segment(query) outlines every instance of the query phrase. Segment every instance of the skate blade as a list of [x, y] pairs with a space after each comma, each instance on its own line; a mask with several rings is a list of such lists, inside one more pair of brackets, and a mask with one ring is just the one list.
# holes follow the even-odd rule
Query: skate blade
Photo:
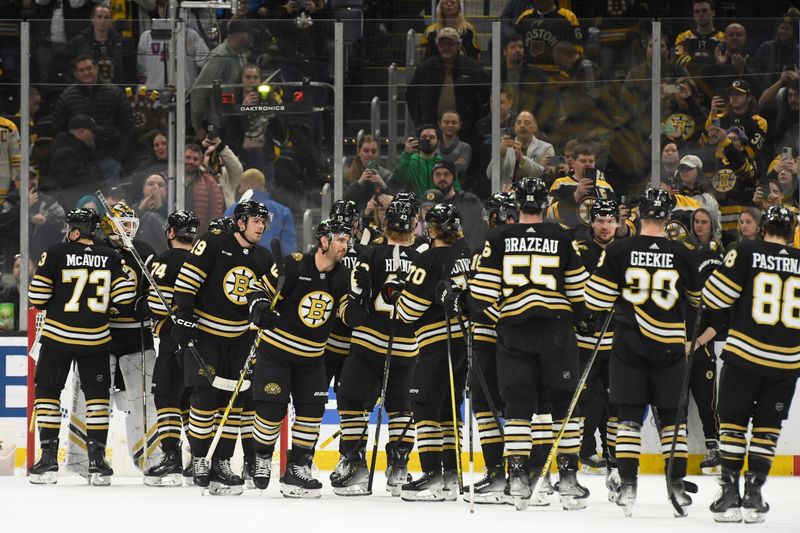
[[192, 477], [183, 476], [183, 482], [185, 486], [193, 487], [196, 486]]
[[436, 490], [427, 489], [420, 491], [409, 491], [401, 490], [400, 496], [402, 500], [407, 501], [438, 502], [440, 502], [445, 500], [442, 489]]
[[367, 489], [367, 483], [360, 483], [352, 485], [345, 487], [334, 487], [333, 490], [334, 494], [341, 496], [365, 496], [370, 495], [373, 493]]
[[390, 493], [392, 497], [398, 497], [401, 495], [402, 489], [402, 485], [397, 484], [399, 485], [387, 485], [386, 487], [386, 491]]
[[701, 467], [701, 471], [702, 475], [711, 476], [720, 476], [721, 474], [721, 467], [719, 466], [714, 466], [712, 467]]
[[99, 473], [90, 473], [88, 481], [91, 486], [110, 486], [111, 482], [110, 476], [106, 476]]
[[52, 485], [57, 484], [57, 472], [53, 471], [54, 472], [46, 472], [42, 474], [30, 474], [29, 478], [30, 484], [43, 485]]
[[628, 505], [623, 505], [623, 512], [625, 517], [629, 518], [632, 516], [633, 506], [632, 504]]
[[218, 482], [212, 481], [209, 485], [208, 490], [209, 494], [215, 496], [238, 496], [242, 494], [244, 490], [244, 485], [237, 485], [229, 486]]
[[169, 474], [163, 477], [151, 476], [144, 476], [144, 485], [154, 487], [175, 487], [183, 485], [183, 479], [182, 474]]
[[606, 467], [593, 467], [589, 465], [583, 464], [581, 466], [581, 472], [588, 475], [605, 475]]
[[743, 519], [745, 523], [759, 523], [764, 522], [765, 518], [764, 514], [756, 510], [757, 509], [742, 508], [741, 512]]
[[[506, 503], [505, 496], [501, 490], [496, 492], [480, 493], [475, 492], [474, 497], [474, 502], [477, 504], [484, 504], [493, 505], [502, 504]], [[468, 494], [465, 494], [463, 499], [465, 502], [469, 502], [470, 498]], [[465, 493], [467, 493], [466, 489]]]
[[317, 499], [321, 497], [321, 489], [305, 489], [301, 487], [281, 483], [280, 488], [281, 494], [287, 498], [294, 498]]
[[566, 510], [579, 510], [587, 508], [587, 498], [579, 498], [574, 496], [568, 495], [560, 495], [559, 499], [563, 509]]
[[712, 513], [715, 522], [726, 523], [740, 523], [743, 519], [741, 509], [737, 507], [738, 508], [728, 508], [725, 512], [721, 513]]

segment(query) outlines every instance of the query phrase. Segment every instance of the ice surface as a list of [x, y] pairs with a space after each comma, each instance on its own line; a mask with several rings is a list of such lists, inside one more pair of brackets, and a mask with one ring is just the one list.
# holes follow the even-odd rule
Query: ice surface
[[33, 486], [23, 477], [0, 477], [0, 518], [3, 532], [16, 532], [18, 527], [30, 531], [60, 533], [64, 531], [226, 533], [242, 531], [267, 532], [325, 533], [338, 531], [379, 533], [402, 531], [407, 533], [479, 531], [485, 533], [520, 533], [524, 531], [548, 533], [648, 533], [670, 531], [683, 533], [737, 531], [800, 532], [800, 477], [772, 477], [763, 491], [771, 507], [765, 523], [758, 525], [714, 523], [708, 508], [717, 491], [716, 477], [691, 477], [701, 487], [686, 518], [673, 518], [662, 476], [643, 476], [639, 483], [639, 496], [632, 518], [625, 519], [621, 509], [607, 501], [603, 477], [583, 475], [579, 478], [592, 492], [588, 508], [580, 511], [563, 511], [553, 495], [550, 507], [517, 512], [512, 506], [476, 506], [476, 514], [470, 515], [466, 502], [422, 503], [404, 502], [385, 493], [383, 474], [378, 474], [375, 481], [376, 495], [367, 497], [340, 497], [333, 495], [325, 472], [319, 476], [325, 486], [321, 500], [289, 500], [280, 495], [277, 479], [273, 479], [268, 489], [260, 496], [257, 491], [247, 491], [240, 497], [201, 496], [196, 487], [164, 488], [145, 487], [140, 478], [114, 477], [111, 487], [90, 487], [78, 476], [62, 475], [57, 486]]

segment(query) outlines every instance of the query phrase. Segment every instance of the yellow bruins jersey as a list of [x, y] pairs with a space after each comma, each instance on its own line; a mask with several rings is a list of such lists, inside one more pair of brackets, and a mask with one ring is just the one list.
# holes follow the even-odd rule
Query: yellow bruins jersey
[[[579, 182], [571, 175], [556, 179], [549, 189], [550, 201], [546, 214], [547, 218], [558, 221], [570, 227], [575, 227], [579, 225], [581, 219], [588, 220], [589, 216], [588, 210], [592, 204], [586, 203], [580, 205], [575, 202], [574, 195]], [[599, 170], [594, 189], [588, 194], [596, 199], [609, 199], [616, 200], [616, 196], [612, 187], [605, 179]], [[580, 209], [586, 211], [581, 214]]]
[[592, 311], [609, 311], [615, 307], [615, 322], [625, 324], [638, 331], [646, 344], [666, 345], [684, 343], [686, 338], [683, 300], [687, 297], [694, 306], [698, 304], [700, 293], [700, 279], [694, 256], [684, 244], [664, 237], [639, 236], [612, 242], [601, 255], [597, 269], [586, 284], [585, 295], [587, 308]]
[[28, 289], [28, 298], [31, 305], [47, 312], [41, 332], [41, 342], [68, 349], [94, 352], [107, 350], [111, 337], [109, 322], [113, 308], [130, 304], [135, 297], [135, 285], [124, 269], [124, 262], [114, 250], [99, 244], [84, 244], [77, 242], [55, 244], [42, 254], [35, 274]]
[[170, 314], [174, 312], [173, 297], [174, 284], [189, 252], [187, 249], [171, 248], [165, 252], [151, 263], [151, 274], [169, 307], [165, 307], [152, 286], [148, 295], [148, 303], [151, 311], [156, 320], [154, 329], [157, 336], [168, 334], [172, 326]]
[[250, 326], [247, 294], [256, 287], [257, 282], [273, 264], [272, 253], [259, 245], [249, 248], [243, 248], [234, 235], [214, 229], [196, 241], [188, 254], [175, 282], [173, 298], [178, 310], [193, 313], [198, 317], [198, 329], [202, 332], [219, 337], [235, 338], [247, 332]]
[[12, 181], [19, 178], [21, 163], [21, 151], [20, 137], [16, 124], [12, 121], [0, 116], [0, 204], [5, 201], [10, 185]]
[[800, 374], [800, 251], [780, 244], [761, 241], [747, 241], [727, 254], [721, 266], [713, 272], [703, 287], [702, 296], [703, 302], [711, 309], [730, 309], [729, 329], [723, 354], [725, 361], [758, 373], [780, 379]]

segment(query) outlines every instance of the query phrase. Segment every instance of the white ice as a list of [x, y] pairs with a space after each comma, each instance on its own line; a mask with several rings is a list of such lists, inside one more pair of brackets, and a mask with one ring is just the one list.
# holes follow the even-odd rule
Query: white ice
[[56, 486], [32, 486], [24, 477], [0, 477], [0, 518], [3, 531], [11, 533], [21, 528], [31, 531], [61, 533], [66, 531], [223, 533], [246, 531], [271, 532], [326, 533], [339, 531], [381, 533], [400, 531], [407, 533], [478, 531], [484, 533], [515, 533], [525, 531], [548, 533], [566, 533], [576, 531], [583, 533], [652, 533], [678, 530], [689, 533], [739, 531], [800, 532], [800, 477], [772, 477], [763, 490], [771, 508], [765, 523], [758, 525], [714, 523], [708, 508], [717, 491], [716, 477], [690, 477], [701, 487], [686, 518], [673, 518], [662, 476], [643, 476], [639, 482], [638, 500], [631, 518], [625, 518], [621, 509], [607, 501], [603, 477], [583, 475], [578, 477], [592, 492], [587, 510], [563, 511], [554, 495], [550, 507], [517, 512], [512, 506], [478, 506], [471, 516], [466, 502], [422, 503], [404, 502], [385, 493], [383, 476], [379, 474], [375, 481], [376, 495], [365, 497], [340, 497], [332, 494], [325, 471], [319, 475], [325, 486], [321, 500], [295, 500], [282, 498], [276, 478], [265, 492], [249, 491], [238, 497], [201, 495], [196, 487], [161, 488], [145, 487], [139, 477], [113, 477], [111, 487], [90, 487], [79, 477], [62, 474]]

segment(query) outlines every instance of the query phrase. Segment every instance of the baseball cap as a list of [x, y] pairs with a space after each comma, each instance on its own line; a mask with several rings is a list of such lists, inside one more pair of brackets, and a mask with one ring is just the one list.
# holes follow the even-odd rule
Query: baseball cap
[[98, 126], [94, 119], [88, 115], [84, 114], [78, 114], [72, 117], [71, 117], [68, 123], [68, 130], [79, 129], [88, 129], [94, 131], [98, 131]]
[[421, 206], [429, 206], [444, 202], [444, 196], [442, 192], [437, 189], [431, 189], [426, 191], [423, 195], [421, 202]]
[[749, 143], [749, 138], [743, 128], [736, 126], [732, 126], [726, 130], [726, 133], [735, 133], [740, 139], [745, 144]]
[[437, 44], [441, 39], [449, 39], [460, 43], [460, 36], [458, 32], [453, 28], [449, 27], [445, 27], [437, 32], [436, 40]]
[[729, 88], [729, 92], [738, 92], [744, 94], [752, 94], [752, 89], [750, 85], [746, 80], [738, 79], [733, 82]]
[[685, 166], [691, 168], [695, 168], [702, 169], [703, 165], [702, 160], [698, 156], [694, 155], [687, 155], [680, 159], [679, 166]]

